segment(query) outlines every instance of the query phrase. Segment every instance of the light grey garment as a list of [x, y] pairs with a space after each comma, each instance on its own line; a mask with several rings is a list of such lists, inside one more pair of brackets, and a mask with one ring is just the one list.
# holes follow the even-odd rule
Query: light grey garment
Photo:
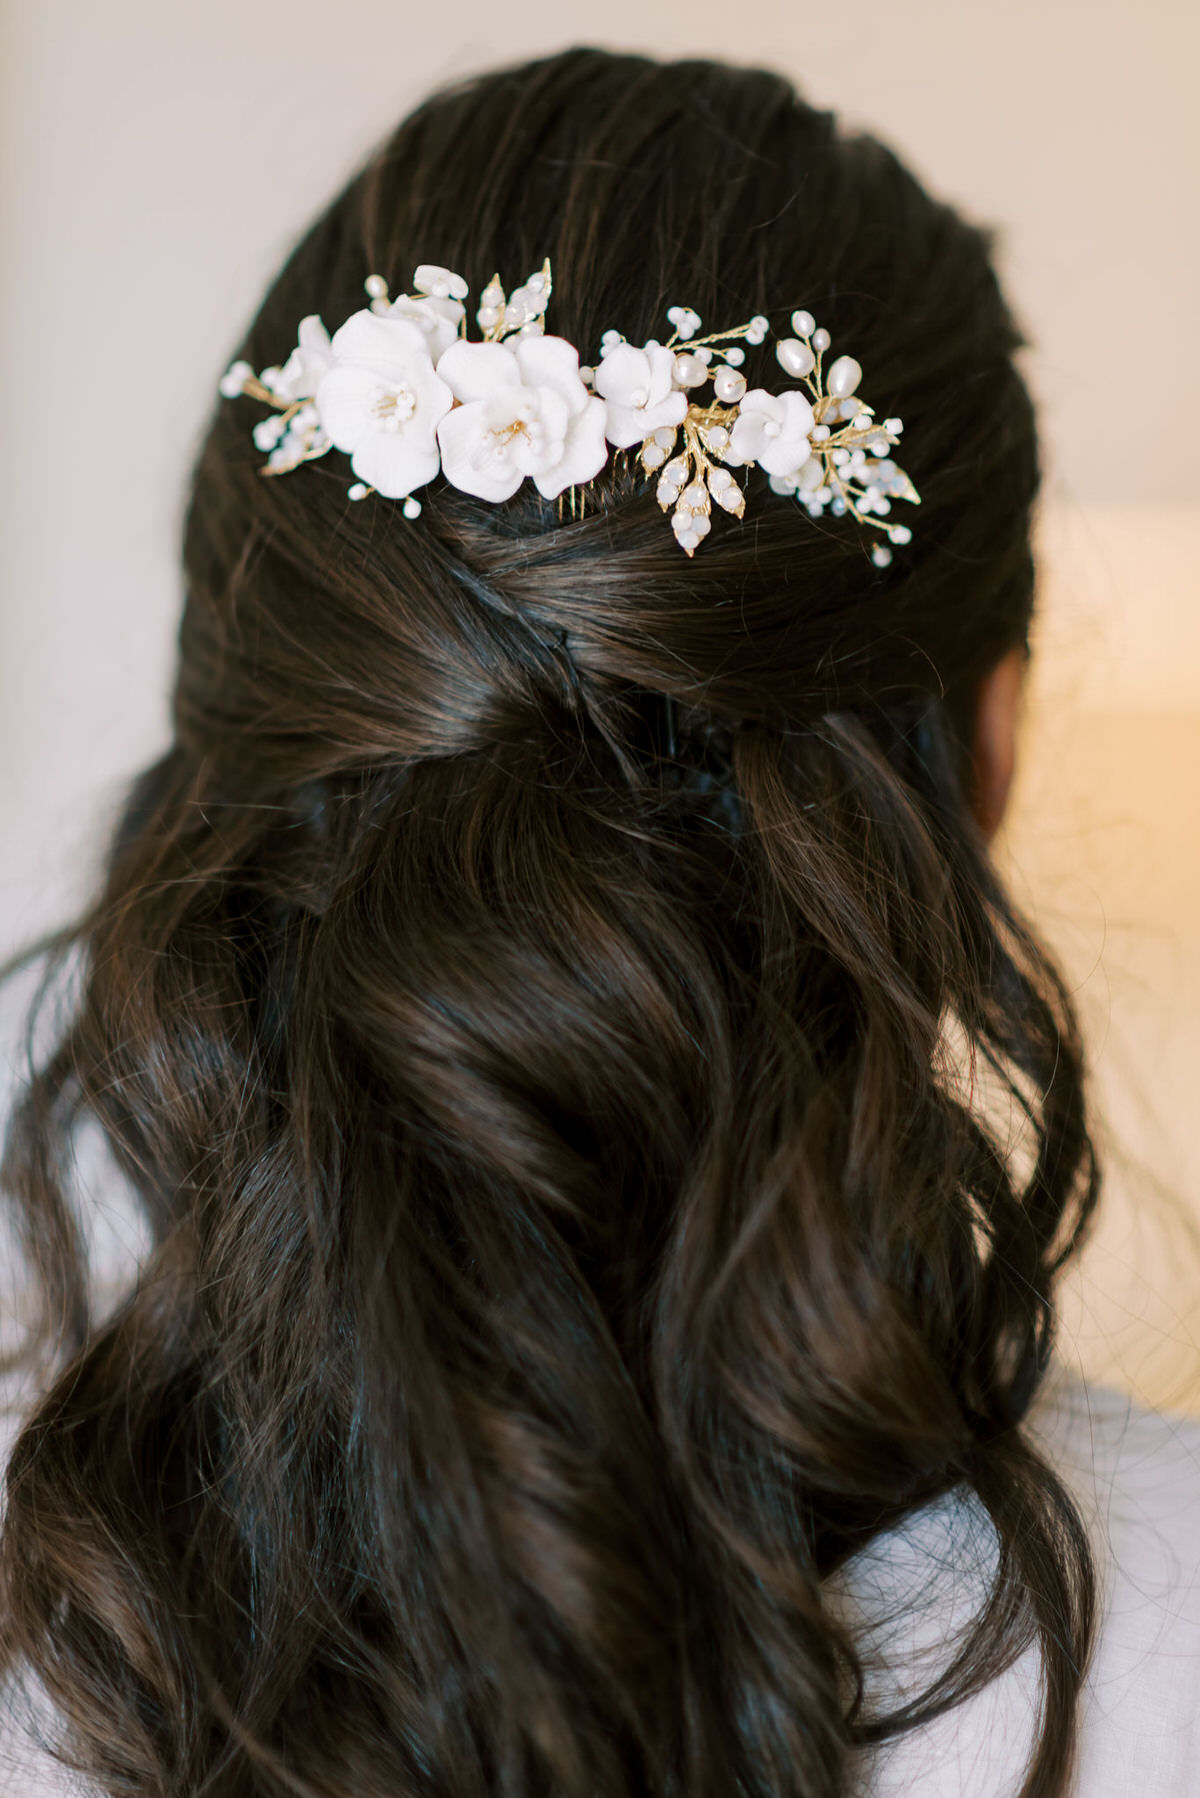
[[[1080, 1798], [1196, 1798], [1200, 1793], [1200, 1420], [1177, 1418], [1140, 1407], [1121, 1394], [1084, 1380], [1060, 1359], [1052, 1368], [1030, 1414], [1030, 1430], [1079, 1503], [1098, 1562], [1102, 1618], [1081, 1707], [1078, 1765], [1072, 1790]], [[830, 1592], [875, 1658], [869, 1693], [883, 1704], [924, 1688], [981, 1602], [993, 1561], [994, 1538], [975, 1501], [947, 1498], [871, 1544]], [[1031, 1748], [1040, 1693], [1037, 1650], [1032, 1648], [1003, 1676], [970, 1701], [914, 1733], [885, 1744], [861, 1763], [859, 1792], [868, 1798], [1014, 1798]]]
[[[1039, 1394], [1030, 1417], [1031, 1429], [1080, 1502], [1098, 1557], [1104, 1614], [1082, 1708], [1076, 1798], [1200, 1798], [1200, 1422], [1147, 1411], [1057, 1362]], [[922, 1689], [945, 1658], [956, 1631], [970, 1623], [984, 1591], [993, 1544], [975, 1504], [950, 1497], [918, 1514], [860, 1555], [830, 1588], [830, 1602], [853, 1620], [872, 1668], [868, 1690], [876, 1704]], [[1038, 1695], [1036, 1654], [1033, 1650], [974, 1700], [860, 1761], [858, 1798], [1013, 1798], [1030, 1745]], [[83, 1133], [77, 1158], [80, 1204], [92, 1243], [100, 1308], [108, 1310], [131, 1285], [147, 1245], [129, 1196], [97, 1135]], [[82, 1788], [31, 1746], [27, 1732], [7, 1708], [0, 1710], [0, 1793], [5, 1798], [75, 1798]], [[0, 1234], [0, 1314], [10, 1321], [20, 1306], [22, 1278], [11, 1244]], [[1, 1459], [33, 1394], [12, 1381], [0, 1399]], [[0, 1120], [9, 1110], [3, 1095], [6, 1056], [0, 1049]], [[0, 1043], [13, 1041], [0, 1014]]]

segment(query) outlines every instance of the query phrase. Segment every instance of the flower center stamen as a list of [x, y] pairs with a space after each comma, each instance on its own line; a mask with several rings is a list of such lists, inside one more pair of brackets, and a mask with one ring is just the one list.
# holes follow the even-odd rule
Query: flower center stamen
[[374, 392], [370, 410], [380, 429], [391, 432], [398, 432], [404, 424], [412, 418], [417, 408], [416, 397], [409, 388], [403, 385], [392, 388], [381, 385]]

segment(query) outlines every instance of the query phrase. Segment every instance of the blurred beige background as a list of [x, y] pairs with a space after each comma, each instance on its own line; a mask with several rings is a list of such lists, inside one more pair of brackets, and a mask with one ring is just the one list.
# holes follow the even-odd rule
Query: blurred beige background
[[1063, 1343], [1089, 1369], [1155, 1402], [1200, 1410], [1200, 1164], [1193, 1093], [1200, 1081], [1200, 506], [1200, 361], [1192, 354], [1200, 291], [1194, 186], [1200, 170], [1200, 114], [1191, 91], [1200, 57], [1200, 10], [1189, 0], [1012, 0], [1002, 9], [931, 0], [847, 7], [703, 0], [654, 12], [635, 0], [584, 9], [534, 0], [424, 7], [373, 0], [175, 0], [5, 0], [0, 9], [0, 130], [3, 134], [3, 531], [0, 538], [0, 953], [66, 913], [85, 889], [97, 842], [125, 778], [160, 747], [179, 593], [174, 555], [187, 462], [240, 328], [289, 242], [375, 139], [431, 84], [479, 67], [581, 41], [775, 64], [812, 98], [885, 135], [935, 189], [1000, 228], [1000, 266], [1033, 343], [1026, 368], [1042, 407], [1049, 474], [1043, 529], [1041, 653], [1028, 713], [1024, 764], [1002, 852], [1021, 896], [1063, 954], [1090, 1030], [1111, 1177], [1102, 1225], [1066, 1296]]

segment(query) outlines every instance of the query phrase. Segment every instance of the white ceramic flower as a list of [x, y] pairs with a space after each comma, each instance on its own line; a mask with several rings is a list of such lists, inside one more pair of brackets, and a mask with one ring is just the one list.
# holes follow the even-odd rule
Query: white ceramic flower
[[439, 468], [436, 428], [454, 403], [451, 391], [435, 372], [426, 334], [406, 318], [376, 315], [365, 309], [353, 315], [332, 338], [333, 363], [320, 382], [316, 398], [323, 429], [337, 448], [350, 454], [352, 467], [359, 479], [387, 498], [402, 498], [434, 478]]
[[578, 350], [561, 337], [535, 335], [507, 343], [458, 341], [448, 348], [437, 365], [437, 374], [461, 403], [440, 421], [438, 433], [444, 475], [457, 488], [492, 502], [509, 498], [529, 475], [545, 498], [553, 498], [570, 486], [595, 478], [607, 459], [604, 400], [589, 394], [580, 376]]
[[744, 395], [731, 431], [730, 448], [725, 460], [737, 464], [756, 463], [770, 475], [783, 476], [794, 474], [809, 458], [812, 452], [809, 434], [815, 423], [813, 409], [803, 394], [792, 390], [776, 395], [762, 389], [752, 389]]
[[465, 312], [463, 305], [456, 299], [439, 295], [405, 296], [397, 297], [381, 316], [405, 320], [413, 324], [426, 335], [430, 356], [435, 364], [448, 347], [457, 339]]
[[289, 404], [299, 400], [314, 398], [321, 380], [332, 364], [333, 358], [330, 337], [319, 316], [311, 315], [304, 318], [299, 325], [297, 345], [271, 384], [272, 391]]
[[609, 442], [621, 449], [643, 441], [659, 428], [681, 425], [687, 410], [687, 395], [673, 384], [675, 352], [657, 344], [641, 348], [623, 342], [614, 344], [602, 358], [595, 372], [595, 388], [606, 403], [605, 433]]

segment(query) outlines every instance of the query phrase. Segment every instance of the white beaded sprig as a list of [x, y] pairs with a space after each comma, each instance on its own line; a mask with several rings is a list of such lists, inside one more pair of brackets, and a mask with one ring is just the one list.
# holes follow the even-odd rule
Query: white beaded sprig
[[[816, 327], [811, 313], [799, 309], [790, 316], [795, 337], [779, 340], [775, 356], [785, 372], [805, 382], [811, 396], [814, 426], [809, 435], [813, 453], [795, 473], [768, 475], [772, 491], [796, 495], [812, 517], [821, 517], [827, 508], [834, 517], [849, 513], [860, 523], [882, 530], [892, 543], [903, 545], [911, 541], [911, 528], [901, 523], [876, 523], [888, 518], [895, 499], [920, 504], [920, 497], [908, 476], [892, 460], [889, 453], [899, 442], [904, 426], [897, 416], [876, 423], [873, 410], [856, 395], [862, 372], [859, 362], [847, 355], [837, 357], [824, 374], [823, 360], [830, 347], [829, 332]], [[891, 563], [892, 553], [887, 544], [875, 544], [872, 558], [880, 567]]]
[[549, 260], [509, 296], [495, 274], [482, 291], [475, 315], [481, 338], [467, 338], [465, 279], [435, 264], [416, 268], [413, 293], [392, 298], [381, 274], [366, 278], [369, 306], [353, 315], [331, 339], [319, 317], [305, 318], [287, 363], [255, 374], [249, 363], [235, 362], [219, 384], [224, 397], [248, 396], [275, 409], [253, 428], [254, 444], [268, 456], [262, 474], [283, 475], [335, 448], [348, 453], [356, 477], [346, 497], [359, 501], [374, 493], [401, 500], [406, 518], [421, 514], [415, 491], [442, 473], [451, 485], [486, 501], [503, 502], [529, 477], [545, 497], [571, 500], [600, 474], [613, 449], [633, 449], [689, 558], [711, 531], [713, 505], [741, 519], [746, 495], [732, 471], [759, 465], [776, 494], [795, 496], [813, 518], [848, 515], [889, 539], [871, 549], [874, 563], [884, 567], [912, 532], [889, 517], [895, 501], [920, 502], [913, 484], [890, 456], [904, 428], [898, 417], [880, 421], [856, 393], [863, 372], [852, 356], [841, 355], [824, 369], [831, 339], [806, 310], [791, 313], [792, 336], [776, 343], [778, 365], [803, 388], [749, 389], [742, 368], [746, 345], [762, 345], [770, 331], [767, 317], [701, 337], [701, 318], [690, 307], [669, 307], [670, 336], [635, 345], [614, 329], [603, 334], [596, 366], [581, 365], [575, 346], [544, 331], [553, 280]]

